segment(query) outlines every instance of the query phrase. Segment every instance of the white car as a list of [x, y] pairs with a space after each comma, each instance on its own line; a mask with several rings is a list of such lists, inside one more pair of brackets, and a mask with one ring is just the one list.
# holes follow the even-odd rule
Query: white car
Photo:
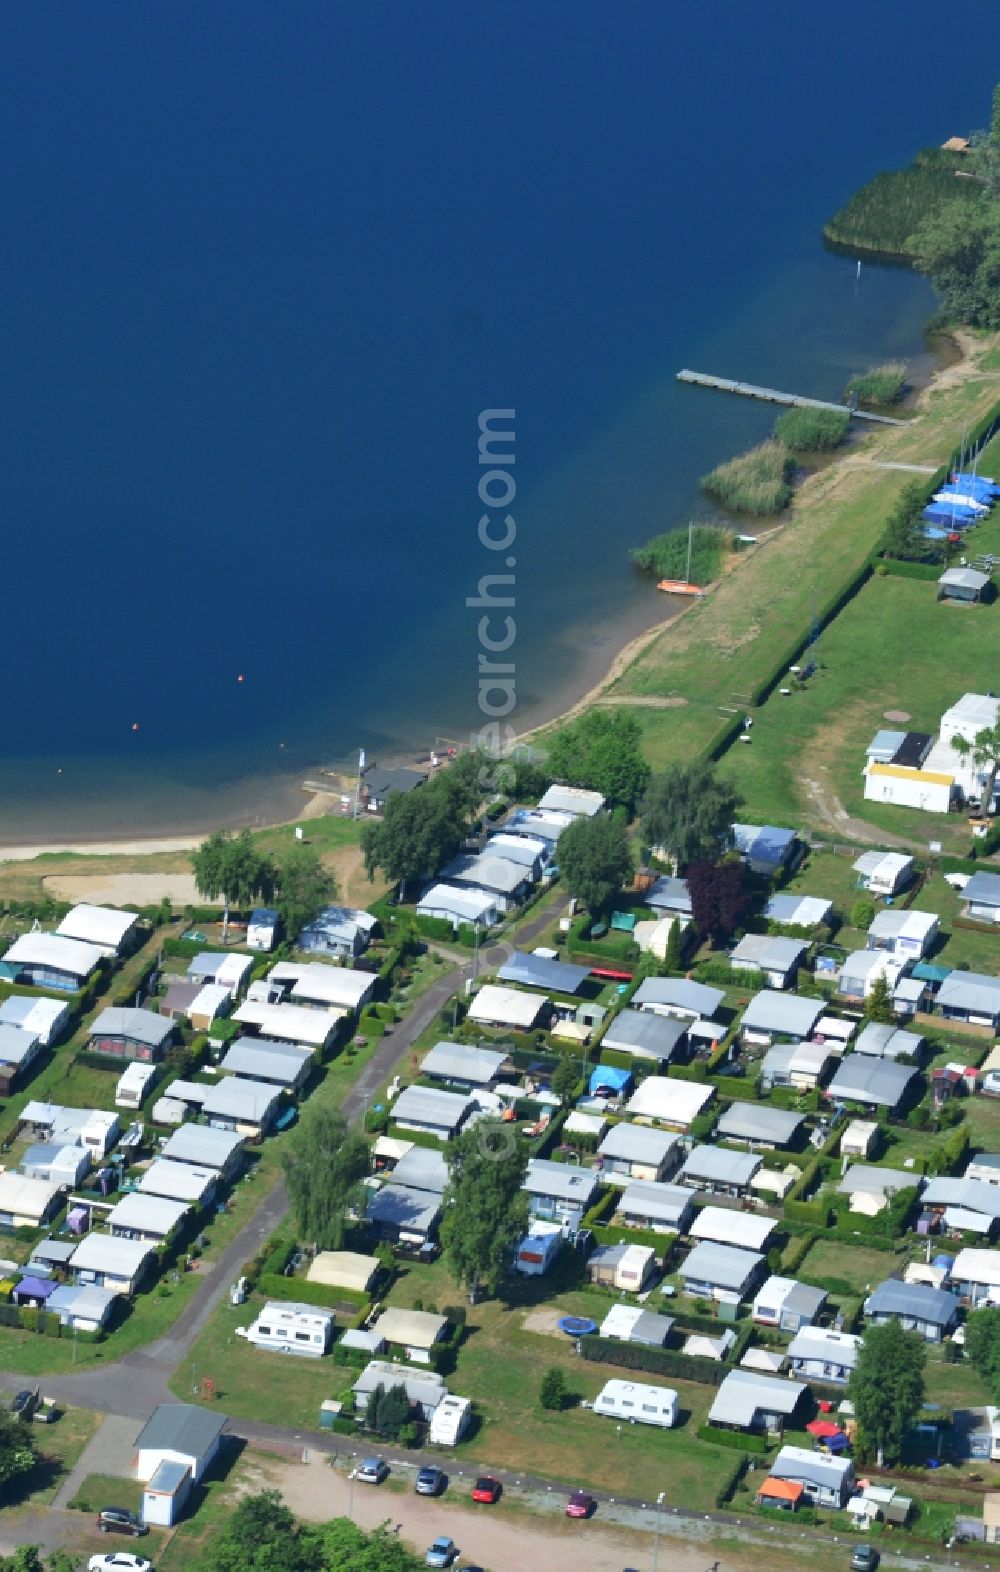
[[88, 1561], [88, 1572], [153, 1572], [152, 1563], [142, 1556], [123, 1551], [104, 1554], [94, 1554]]

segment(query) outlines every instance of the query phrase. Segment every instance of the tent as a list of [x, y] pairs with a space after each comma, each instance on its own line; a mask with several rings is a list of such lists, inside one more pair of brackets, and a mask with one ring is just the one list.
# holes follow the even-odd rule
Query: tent
[[610, 1091], [617, 1095], [627, 1086], [631, 1079], [631, 1073], [626, 1069], [601, 1065], [594, 1070], [590, 1078], [589, 1089], [591, 1096], [596, 1095], [602, 1091]]

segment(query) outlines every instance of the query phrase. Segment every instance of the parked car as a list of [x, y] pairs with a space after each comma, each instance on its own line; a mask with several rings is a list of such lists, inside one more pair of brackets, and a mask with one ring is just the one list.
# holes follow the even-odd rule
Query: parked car
[[11, 1401], [11, 1412], [18, 1418], [25, 1421], [31, 1420], [39, 1404], [39, 1389], [20, 1389]]
[[121, 1532], [130, 1534], [136, 1538], [148, 1533], [148, 1526], [133, 1512], [127, 1509], [112, 1507], [99, 1510], [96, 1526], [102, 1532]]
[[427, 1466], [420, 1469], [417, 1474], [414, 1487], [416, 1494], [435, 1496], [439, 1494], [447, 1487], [447, 1476], [440, 1468]]
[[856, 1546], [852, 1554], [850, 1564], [851, 1572], [875, 1572], [879, 1562], [879, 1552], [872, 1546], [864, 1544]]
[[446, 1536], [438, 1536], [428, 1549], [425, 1556], [425, 1565], [431, 1568], [444, 1569], [450, 1568], [459, 1555], [459, 1548], [451, 1538]]
[[596, 1499], [586, 1491], [576, 1490], [569, 1496], [565, 1511], [567, 1517], [578, 1519], [585, 1519], [590, 1517], [596, 1508]]
[[474, 1502], [490, 1504], [495, 1504], [499, 1499], [502, 1493], [502, 1483], [494, 1477], [485, 1475], [477, 1477], [473, 1488], [471, 1498]]
[[147, 1558], [126, 1552], [107, 1554], [96, 1554], [90, 1557], [88, 1564], [88, 1572], [153, 1572], [152, 1564]]
[[390, 1471], [387, 1463], [383, 1458], [374, 1456], [363, 1459], [356, 1472], [356, 1478], [361, 1482], [367, 1483], [380, 1484], [388, 1477]]

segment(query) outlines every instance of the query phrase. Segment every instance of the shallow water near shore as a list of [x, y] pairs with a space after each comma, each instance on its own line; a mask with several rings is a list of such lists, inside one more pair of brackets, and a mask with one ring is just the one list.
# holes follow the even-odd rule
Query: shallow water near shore
[[856, 264], [823, 248], [821, 223], [862, 180], [988, 115], [998, 23], [960, 2], [984, 47], [924, 92], [941, 20], [929, 3], [843, 6], [836, 22], [782, 0], [760, 12], [713, 2], [685, 12], [640, 3], [624, 23], [599, 7], [510, 6], [497, 16], [447, 0], [418, 14], [399, 2], [369, 16], [310, 0], [291, 8], [182, 1], [165, 15], [108, 2], [63, 12], [57, 31], [28, 7], [7, 17], [8, 161], [2, 176], [9, 238], [0, 267], [9, 396], [0, 441], [8, 553], [4, 603], [7, 696], [0, 767], [0, 840], [6, 843], [161, 833], [290, 817], [302, 800], [300, 782], [322, 761], [426, 752], [438, 737], [466, 738], [480, 723], [478, 611], [465, 603], [498, 562], [478, 541], [478, 412], [516, 409], [515, 726], [533, 725], [589, 688], [620, 644], [670, 609], [631, 568], [627, 551], [655, 532], [708, 516], [697, 476], [770, 431], [775, 410], [675, 384], [682, 365], [832, 399], [865, 363], [898, 356], [927, 371], [921, 327], [934, 306], [928, 283], [908, 271]]

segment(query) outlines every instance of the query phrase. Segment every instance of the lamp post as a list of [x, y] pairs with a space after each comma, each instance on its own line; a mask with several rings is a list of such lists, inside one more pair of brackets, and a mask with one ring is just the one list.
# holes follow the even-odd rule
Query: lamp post
[[652, 1572], [657, 1572], [658, 1560], [658, 1552], [661, 1517], [661, 1511], [665, 1493], [661, 1491], [657, 1496], [656, 1505], [656, 1514], [654, 1538], [654, 1548], [652, 1568]]

